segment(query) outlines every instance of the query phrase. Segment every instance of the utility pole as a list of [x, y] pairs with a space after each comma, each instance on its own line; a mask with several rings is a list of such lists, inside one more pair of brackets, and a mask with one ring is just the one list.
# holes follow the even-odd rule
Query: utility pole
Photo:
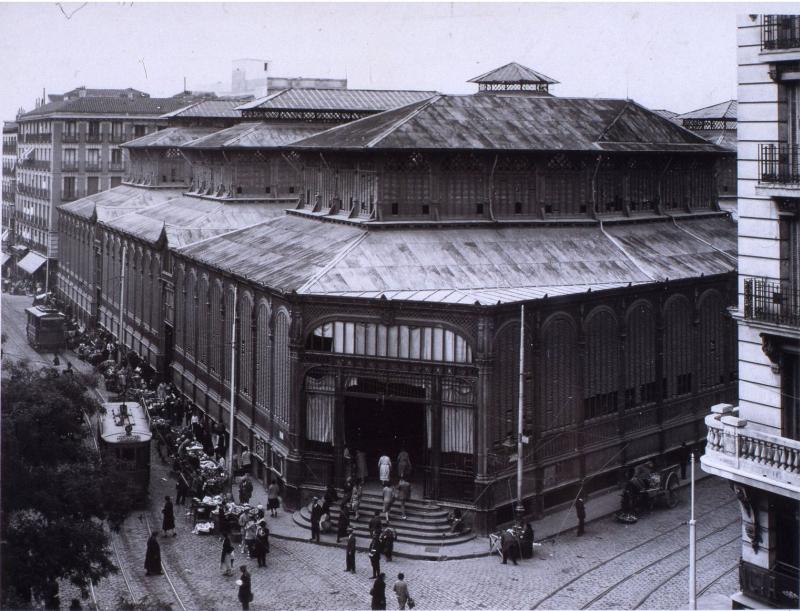
[[522, 493], [523, 475], [523, 410], [524, 404], [523, 400], [524, 380], [524, 327], [525, 323], [524, 312], [524, 304], [521, 305], [520, 322], [519, 361], [519, 376], [518, 409], [517, 436], [517, 505], [516, 509], [517, 517], [521, 517], [524, 513], [524, 509]]
[[696, 610], [696, 523], [694, 513], [695, 479], [694, 474], [695, 456], [693, 451], [690, 457], [691, 474], [690, 487], [691, 491], [689, 531], [689, 609]]
[[234, 475], [233, 468], [234, 423], [235, 397], [235, 374], [236, 352], [236, 330], [238, 285], [234, 285], [233, 303], [231, 336], [231, 358], [230, 381], [230, 406], [229, 429], [229, 435], [227, 463], [228, 475], [231, 487], [233, 486], [233, 479]]

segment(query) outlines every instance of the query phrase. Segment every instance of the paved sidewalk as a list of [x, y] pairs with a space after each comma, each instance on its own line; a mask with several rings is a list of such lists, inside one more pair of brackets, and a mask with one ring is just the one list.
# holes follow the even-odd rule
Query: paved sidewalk
[[[481, 557], [490, 555], [487, 538], [479, 534], [475, 539], [459, 544], [443, 546], [431, 545], [419, 545], [404, 543], [400, 539], [395, 543], [394, 552], [397, 556], [416, 559], [437, 560], [451, 560]], [[556, 507], [539, 520], [531, 521], [537, 542], [553, 539], [576, 528], [578, 523], [573, 504]], [[588, 495], [585, 502], [587, 514], [587, 533], [592, 532], [591, 523], [613, 514], [620, 509], [620, 490], [615, 488]], [[302, 527], [293, 520], [291, 511], [280, 509], [278, 513], [279, 517], [270, 519], [270, 535], [278, 538], [295, 541], [310, 541], [310, 530]], [[255, 484], [250, 504], [262, 504], [266, 509], [267, 503], [267, 493], [263, 485], [254, 478], [250, 479]], [[344, 540], [337, 545], [335, 533], [322, 534], [319, 545], [345, 548]], [[682, 505], [687, 507], [687, 521], [688, 519], [688, 481], [682, 481], [680, 487], [683, 492]], [[696, 482], [709, 476], [696, 468]], [[367, 550], [368, 541], [359, 539], [358, 550]]]

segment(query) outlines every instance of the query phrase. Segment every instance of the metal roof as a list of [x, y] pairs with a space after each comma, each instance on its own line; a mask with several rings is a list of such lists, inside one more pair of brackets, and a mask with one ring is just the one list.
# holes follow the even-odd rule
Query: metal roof
[[22, 121], [40, 116], [54, 114], [95, 114], [126, 115], [153, 115], [158, 116], [185, 106], [185, 102], [171, 98], [160, 98], [138, 97], [131, 99], [124, 97], [90, 97], [72, 99], [52, 102], [43, 105], [22, 115], [18, 119]]
[[407, 105], [437, 95], [432, 91], [391, 90], [327, 89], [301, 88], [303, 89], [284, 89], [239, 106], [239, 110], [263, 109], [276, 110], [317, 110], [340, 111], [354, 110], [378, 112]]
[[667, 119], [672, 119], [678, 115], [678, 113], [665, 109], [651, 109], [651, 111]]
[[140, 209], [162, 203], [181, 196], [181, 189], [159, 189], [147, 188], [129, 185], [121, 185], [112, 189], [100, 192], [59, 206], [59, 211], [74, 215], [87, 220], [95, 218], [99, 221], [107, 221]]
[[688, 112], [683, 114], [677, 115], [676, 119], [706, 119], [729, 120], [737, 120], [737, 111], [738, 103], [736, 99], [720, 103]]
[[717, 145], [726, 148], [730, 152], [736, 152], [738, 143], [737, 129], [728, 129], [726, 130], [691, 130], [696, 134]]
[[14, 121], [5, 121], [3, 124], [3, 133], [16, 133], [18, 130], [18, 124]]
[[202, 137], [209, 135], [219, 130], [219, 128], [207, 127], [172, 127], [154, 132], [133, 140], [124, 143], [121, 146], [129, 148], [170, 148], [180, 146]]
[[163, 118], [241, 118], [241, 112], [235, 109], [243, 102], [240, 100], [202, 100], [163, 115]]
[[440, 95], [430, 99], [338, 126], [299, 142], [294, 146], [315, 149], [440, 149], [559, 151], [649, 151], [724, 152], [720, 148], [630, 100], [488, 95]]
[[108, 221], [105, 224], [117, 231], [154, 244], [165, 234], [170, 247], [179, 248], [211, 237], [256, 224], [283, 214], [288, 205], [287, 203], [241, 202], [222, 202], [191, 196], [179, 196], [158, 204], [141, 209]]
[[293, 143], [324, 130], [326, 126], [319, 126], [311, 124], [297, 124], [258, 122], [249, 122], [238, 124], [229, 128], [219, 130], [189, 143], [185, 146], [190, 149], [252, 148], [269, 148], [285, 146]]
[[726, 216], [682, 219], [676, 223], [663, 217], [640, 223], [605, 223], [605, 233], [599, 224], [569, 227], [550, 225], [501, 227], [495, 226], [451, 227], [399, 227], [386, 229], [340, 224], [293, 215], [287, 215], [249, 228], [239, 230], [184, 248], [181, 254], [272, 288], [304, 294], [386, 298], [454, 303], [489, 303], [518, 301], [643, 283], [724, 273], [735, 270], [736, 225]]
[[557, 84], [558, 82], [550, 77], [515, 62], [514, 61], [473, 78], [468, 81], [475, 83], [498, 84], [546, 83], [551, 84]]

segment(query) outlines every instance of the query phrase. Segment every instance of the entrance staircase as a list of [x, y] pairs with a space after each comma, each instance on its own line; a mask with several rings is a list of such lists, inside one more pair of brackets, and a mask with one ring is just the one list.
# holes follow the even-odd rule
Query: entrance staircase
[[[399, 505], [396, 501], [390, 512], [390, 525], [397, 533], [394, 549], [396, 555], [417, 558], [439, 559], [447, 554], [447, 547], [464, 543], [475, 539], [475, 535], [467, 529], [460, 534], [450, 533], [450, 526], [447, 520], [448, 510], [430, 501], [411, 500], [406, 502], [406, 520], [401, 519]], [[351, 516], [350, 525], [354, 530], [359, 543], [359, 549], [368, 547], [369, 531], [368, 525], [376, 510], [381, 511], [383, 505], [382, 496], [364, 491], [361, 498], [358, 521]], [[322, 535], [323, 542], [334, 542], [340, 511], [340, 504], [334, 503], [331, 508], [332, 533]], [[308, 530], [310, 537], [310, 514], [308, 505], [293, 513], [293, 519], [296, 524]], [[340, 545], [346, 544], [344, 538]]]

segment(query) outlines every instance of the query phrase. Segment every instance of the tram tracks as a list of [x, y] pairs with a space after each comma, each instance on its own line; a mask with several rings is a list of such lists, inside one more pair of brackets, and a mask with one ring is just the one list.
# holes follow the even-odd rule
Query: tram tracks
[[[636, 545], [626, 549], [592, 566], [570, 579], [560, 587], [539, 599], [530, 607], [534, 609], [540, 608], [542, 604], [564, 592], [569, 590], [571, 586], [580, 580], [588, 577], [622, 557], [642, 548], [651, 546], [658, 540], [668, 536], [686, 526], [686, 522], [682, 522], [674, 526], [642, 541]], [[733, 501], [727, 501], [715, 505], [697, 514], [697, 518], [716, 513], [722, 508], [728, 505]], [[603, 596], [599, 596], [580, 608], [585, 609]], [[676, 553], [689, 546], [684, 546], [669, 555]], [[739, 520], [735, 520], [726, 524], [724, 528]], [[661, 557], [659, 561], [665, 558]]]

